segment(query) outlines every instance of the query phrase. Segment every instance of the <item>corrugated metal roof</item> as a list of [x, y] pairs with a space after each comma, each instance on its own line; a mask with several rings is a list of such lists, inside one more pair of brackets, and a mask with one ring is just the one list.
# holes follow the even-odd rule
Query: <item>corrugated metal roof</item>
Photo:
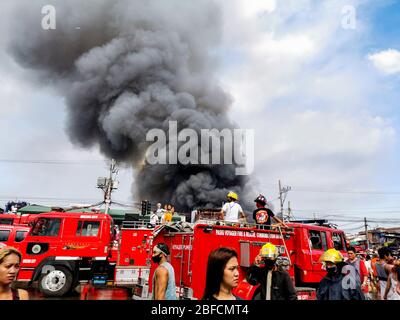
[[51, 211], [51, 207], [44, 206], [38, 205], [32, 204], [34, 205], [29, 205], [19, 209], [18, 212], [25, 213], [42, 213]]

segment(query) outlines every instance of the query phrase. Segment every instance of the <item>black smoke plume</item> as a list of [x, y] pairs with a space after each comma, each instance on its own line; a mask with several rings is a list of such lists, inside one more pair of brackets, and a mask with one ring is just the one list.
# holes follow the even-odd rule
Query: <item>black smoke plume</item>
[[[213, 1], [144, 1], [134, 0], [36, 1], [19, 2], [18, 11], [9, 48], [10, 53], [20, 65], [32, 70], [39, 82], [53, 86], [65, 97], [68, 110], [67, 129], [71, 141], [85, 148], [98, 145], [103, 155], [134, 166], [135, 175], [132, 189], [136, 199], [148, 199], [154, 202], [172, 202], [178, 210], [188, 211], [196, 207], [211, 207], [220, 206], [229, 190], [236, 191], [247, 206], [253, 200], [247, 196], [250, 192], [248, 177], [235, 175], [236, 165], [156, 165], [142, 164], [148, 144], [145, 138], [150, 129], [158, 128], [168, 132], [168, 121], [178, 121], [178, 129], [191, 128], [198, 132], [202, 129], [236, 128], [228, 116], [231, 98], [220, 86], [214, 73], [217, 61], [212, 53], [220, 41], [222, 13]], [[56, 10], [56, 30], [44, 30], [41, 25], [44, 14], [41, 10], [44, 5], [53, 5]]]

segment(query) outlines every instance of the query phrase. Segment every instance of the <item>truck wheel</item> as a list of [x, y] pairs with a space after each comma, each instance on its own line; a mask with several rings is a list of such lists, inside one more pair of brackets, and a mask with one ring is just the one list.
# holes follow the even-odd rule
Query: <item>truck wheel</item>
[[53, 270], [46, 274], [41, 275], [39, 279], [39, 289], [45, 297], [60, 297], [65, 295], [70, 290], [72, 285], [73, 279], [72, 273], [66, 268], [61, 266], [55, 266]]

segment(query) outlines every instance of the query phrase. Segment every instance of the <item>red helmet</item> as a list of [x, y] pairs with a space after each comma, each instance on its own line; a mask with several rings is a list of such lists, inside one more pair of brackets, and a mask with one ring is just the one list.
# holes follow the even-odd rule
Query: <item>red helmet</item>
[[264, 206], [267, 202], [266, 198], [262, 195], [261, 194], [253, 201], [255, 202], [259, 202], [264, 204]]

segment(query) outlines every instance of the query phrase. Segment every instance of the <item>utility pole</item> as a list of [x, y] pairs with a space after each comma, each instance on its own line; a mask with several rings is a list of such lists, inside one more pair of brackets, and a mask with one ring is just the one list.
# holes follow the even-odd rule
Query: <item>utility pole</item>
[[369, 245], [368, 232], [368, 228], [367, 228], [368, 226], [366, 217], [364, 217], [365, 234], [366, 238], [366, 249], [369, 249]]
[[[283, 210], [284, 202], [285, 202], [288, 191], [292, 190], [291, 189], [291, 187], [289, 186], [282, 187], [281, 182], [279, 179], [279, 190], [280, 208], [280, 218], [283, 219]], [[283, 196], [284, 194], [284, 198]]]
[[107, 214], [109, 210], [111, 202], [111, 194], [113, 190], [118, 188], [118, 181], [115, 180], [114, 177], [118, 172], [118, 169], [116, 161], [112, 158], [109, 170], [109, 178], [102, 177], [98, 179], [97, 183], [97, 187], [103, 190], [104, 194], [105, 212]]

